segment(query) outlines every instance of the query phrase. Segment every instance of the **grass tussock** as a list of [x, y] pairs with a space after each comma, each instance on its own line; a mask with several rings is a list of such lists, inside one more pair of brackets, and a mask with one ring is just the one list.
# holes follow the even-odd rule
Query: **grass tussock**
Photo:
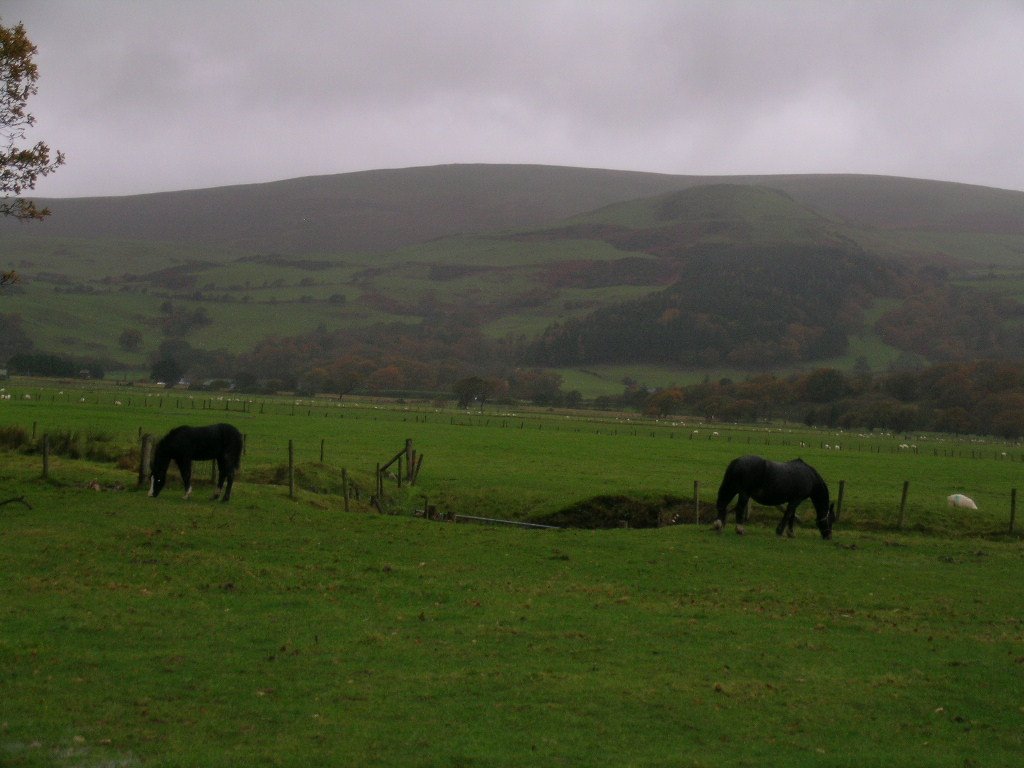
[[125, 444], [116, 438], [113, 434], [101, 431], [83, 430], [58, 430], [46, 434], [21, 446], [23, 452], [33, 454], [42, 453], [44, 440], [48, 441], [50, 455], [60, 456], [65, 458], [115, 464], [120, 468], [132, 468], [138, 466], [139, 450], [137, 446]]
[[28, 430], [23, 427], [16, 425], [4, 425], [0, 427], [0, 447], [11, 450], [20, 450], [30, 443], [31, 439]]
[[18, 425], [2, 425], [0, 429], [0, 448], [28, 455], [41, 455], [46, 449], [51, 456], [57, 456], [69, 459], [114, 464], [118, 469], [132, 470], [138, 467], [140, 459], [139, 447], [124, 442], [109, 432], [89, 430], [55, 430], [33, 438], [27, 429]]

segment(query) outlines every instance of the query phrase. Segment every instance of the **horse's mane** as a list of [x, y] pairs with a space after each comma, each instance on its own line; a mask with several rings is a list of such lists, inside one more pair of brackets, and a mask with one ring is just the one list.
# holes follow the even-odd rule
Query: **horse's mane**
[[827, 508], [830, 500], [830, 494], [827, 483], [817, 470], [813, 467], [804, 463], [805, 466], [813, 473], [814, 479], [811, 495], [811, 499], [817, 508], [820, 504], [822, 507]]

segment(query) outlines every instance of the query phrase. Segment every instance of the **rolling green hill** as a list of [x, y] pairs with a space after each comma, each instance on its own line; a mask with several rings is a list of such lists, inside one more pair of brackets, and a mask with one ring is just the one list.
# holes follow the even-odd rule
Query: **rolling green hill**
[[[456, 165], [365, 172], [294, 179], [272, 183], [113, 198], [39, 200], [54, 212], [50, 219], [26, 232], [34, 237], [169, 243], [207, 249], [215, 259], [232, 254], [275, 253], [294, 255], [381, 252], [450, 235], [534, 226], [586, 211], [616, 201], [651, 195], [679, 187], [678, 177], [640, 173], [538, 166], [491, 166]], [[15, 229], [8, 223], [0, 227], [0, 232], [25, 234], [27, 228]]]
[[[275, 366], [329, 364], [347, 349], [362, 356], [363, 366], [384, 365], [379, 353], [391, 346], [406, 368], [451, 357], [451, 376], [471, 368], [537, 362], [559, 369], [582, 365], [600, 378], [602, 365], [619, 377], [621, 366], [664, 366], [669, 377], [693, 376], [693, 370], [747, 370], [828, 363], [849, 366], [858, 358], [883, 367], [904, 353], [925, 360], [968, 354], [982, 344], [986, 355], [1013, 355], [1024, 323], [1018, 287], [1024, 283], [1024, 193], [932, 181], [870, 176], [693, 177], [557, 167], [466, 165], [365, 172], [252, 185], [117, 198], [41, 200], [54, 214], [41, 224], [0, 221], [2, 265], [20, 271], [22, 282], [3, 294], [4, 360], [27, 340], [35, 350], [103, 360], [108, 367], [145, 369], [171, 345], [205, 361], [196, 374], [230, 375], [234, 356], [249, 354], [266, 338], [276, 339]], [[610, 325], [628, 323], [632, 334], [604, 347]]]

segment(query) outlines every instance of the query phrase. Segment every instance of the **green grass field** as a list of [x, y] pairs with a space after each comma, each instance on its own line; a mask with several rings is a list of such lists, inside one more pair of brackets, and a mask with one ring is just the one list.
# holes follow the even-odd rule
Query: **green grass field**
[[[15, 766], [224, 766], [251, 765], [465, 766], [578, 765], [691, 766], [1012, 766], [1024, 751], [1024, 627], [1018, 583], [1024, 559], [1020, 535], [1008, 536], [1007, 498], [1023, 467], [1020, 446], [913, 435], [914, 448], [900, 449], [906, 436], [859, 436], [535, 413], [467, 413], [347, 402], [204, 400], [144, 390], [26, 389], [12, 384], [0, 404], [0, 428], [101, 435], [131, 451], [141, 430], [159, 434], [175, 424], [231, 420], [248, 435], [243, 469], [229, 505], [210, 501], [205, 486], [186, 502], [174, 477], [159, 500], [146, 498], [131, 469], [54, 455], [45, 481], [38, 453], [0, 452], [0, 499], [22, 496], [33, 506], [0, 505], [0, 764]], [[696, 478], [708, 508], [727, 459], [749, 450], [784, 459], [801, 452], [834, 486], [845, 478], [848, 496], [833, 542], [822, 542], [806, 516], [795, 540], [774, 537], [775, 510], [758, 510], [744, 537], [689, 524], [642, 530], [537, 530], [431, 522], [407, 514], [425, 496], [448, 512], [528, 519], [600, 493], [691, 495]], [[390, 490], [390, 516], [371, 511], [364, 496], [346, 514], [336, 488], [342, 466], [362, 483], [410, 437], [425, 458], [417, 486]], [[291, 439], [302, 479], [295, 499], [285, 485], [267, 483], [286, 462]], [[979, 500], [979, 512], [950, 514], [943, 497], [958, 489]], [[903, 480], [912, 482], [903, 530], [897, 530], [895, 514]]]
[[[10, 400], [0, 401], [0, 425], [16, 424], [40, 438], [44, 432], [97, 432], [129, 451], [137, 451], [140, 433], [160, 435], [177, 424], [232, 421], [247, 435], [247, 453], [241, 482], [279, 477], [287, 465], [289, 440], [300, 472], [327, 489], [339, 488], [341, 468], [370, 488], [376, 464], [385, 463], [411, 439], [427, 467], [415, 489], [395, 487], [395, 504], [411, 510], [425, 496], [448, 512], [527, 520], [549, 514], [598, 494], [693, 496], [694, 481], [700, 484], [701, 504], [709, 509], [726, 463], [739, 454], [758, 453], [777, 459], [802, 457], [820, 470], [836, 496], [839, 482], [844, 481], [843, 524], [868, 530], [896, 529], [903, 482], [910, 483], [902, 527], [945, 536], [1002, 534], [1008, 528], [1011, 490], [1020, 485], [1024, 451], [1019, 445], [983, 438], [812, 430], [785, 424], [751, 426], [710, 423], [681, 417], [653, 420], [630, 414], [489, 409], [483, 413], [439, 409], [426, 404], [385, 405], [362, 399], [297, 399], [215, 395], [139, 387], [87, 386], [70, 382], [62, 389], [9, 381]], [[980, 508], [969, 516], [947, 509], [945, 497], [955, 492], [968, 494]], [[774, 519], [775, 510], [763, 510], [764, 519]]]

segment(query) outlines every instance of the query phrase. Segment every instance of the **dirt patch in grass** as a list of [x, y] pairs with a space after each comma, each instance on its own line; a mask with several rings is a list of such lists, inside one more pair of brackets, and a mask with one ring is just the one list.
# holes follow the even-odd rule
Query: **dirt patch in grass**
[[[668, 495], [650, 498], [639, 498], [621, 495], [600, 495], [582, 501], [533, 521], [542, 524], [568, 528], [603, 529], [623, 527], [636, 528], [652, 528], [667, 525], [697, 522], [696, 509], [693, 500]], [[700, 511], [703, 517], [709, 520], [713, 510], [706, 507]]]

